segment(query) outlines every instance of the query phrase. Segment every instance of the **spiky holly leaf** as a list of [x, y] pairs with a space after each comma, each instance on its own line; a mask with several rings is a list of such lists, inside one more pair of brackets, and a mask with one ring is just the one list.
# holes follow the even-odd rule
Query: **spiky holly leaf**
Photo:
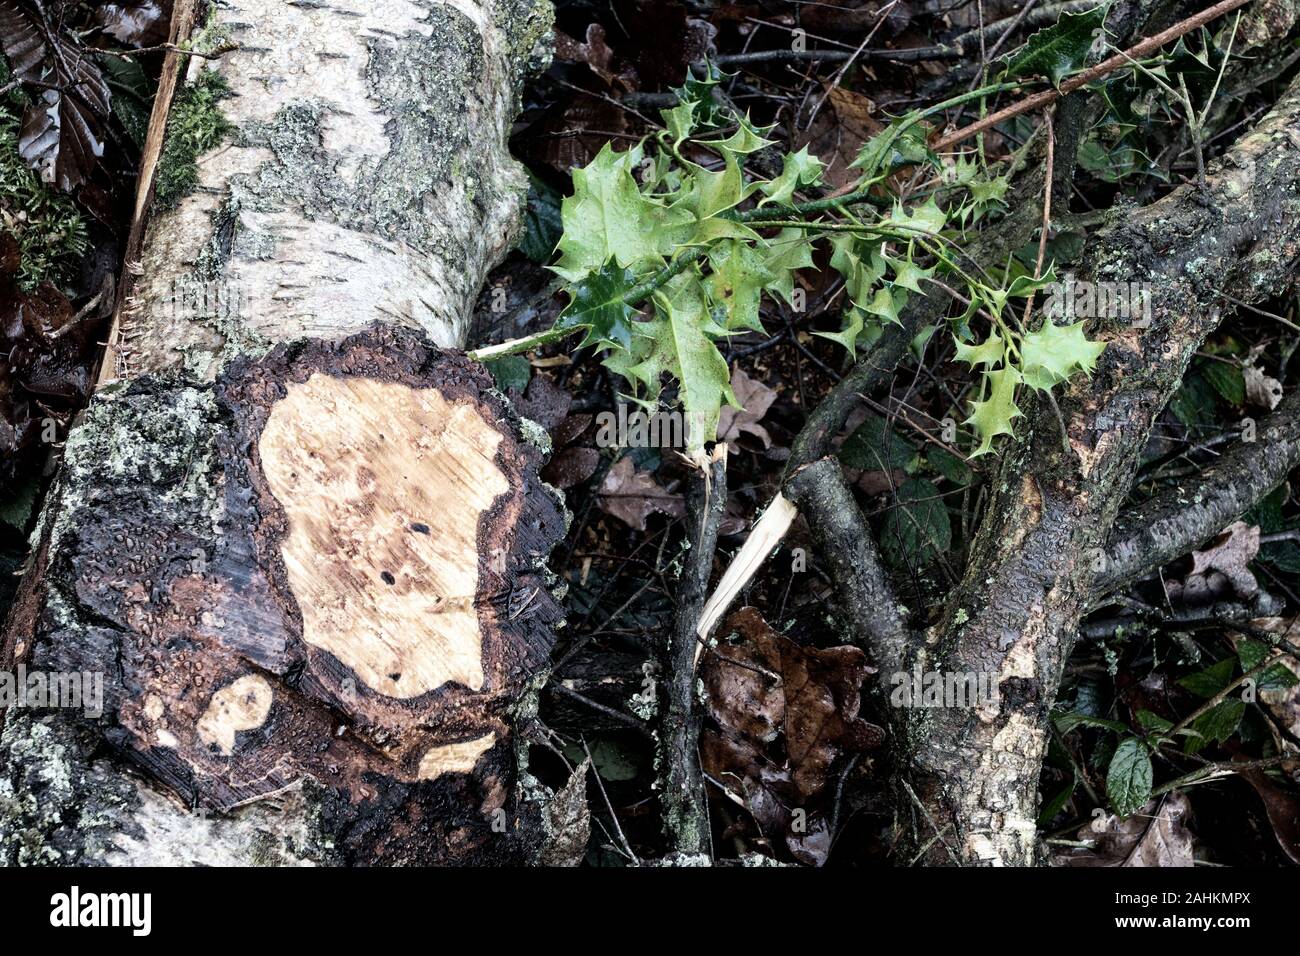
[[1084, 321], [1079, 321], [1071, 325], [1057, 325], [1047, 317], [1040, 328], [1023, 336], [1020, 349], [1023, 380], [1031, 387], [1044, 392], [1078, 372], [1091, 372], [1106, 343], [1088, 341], [1083, 331]]
[[987, 399], [971, 403], [971, 414], [964, 423], [975, 427], [981, 442], [970, 457], [977, 457], [991, 451], [994, 438], [1000, 435], [1014, 433], [1012, 421], [1023, 414], [1015, 403], [1016, 388], [1021, 380], [1021, 374], [1013, 367], [1006, 367], [984, 373], [989, 386]]
[[700, 451], [705, 443], [715, 440], [721, 403], [739, 407], [730, 385], [730, 375], [727, 363], [710, 337], [725, 333], [709, 317], [699, 276], [684, 272], [654, 295], [656, 318], [636, 325], [637, 340], [631, 353], [614, 353], [605, 364], [634, 384], [644, 385], [649, 398], [658, 397], [665, 372], [677, 381], [686, 423], [688, 456]]
[[775, 144], [773, 140], [766, 139], [765, 135], [775, 127], [769, 126], [760, 128], [755, 126], [747, 115], [738, 119], [736, 131], [726, 138], [721, 140], [704, 141], [705, 145], [720, 152], [742, 156], [759, 151]]
[[898, 313], [906, 303], [908, 295], [906, 291], [894, 288], [888, 284], [877, 289], [870, 303], [863, 307], [866, 312], [876, 316], [884, 322], [890, 324], [901, 324]]
[[693, 102], [687, 102], [670, 109], [661, 110], [661, 116], [668, 132], [673, 141], [673, 146], [678, 146], [692, 134], [696, 124], [695, 115], [697, 104]]
[[926, 269], [917, 266], [912, 260], [909, 255], [906, 259], [896, 259], [886, 256], [885, 260], [894, 273], [893, 285], [920, 294], [926, 294], [919, 284], [921, 280], [930, 278], [934, 273], [934, 268]]
[[971, 346], [959, 341], [955, 341], [956, 351], [956, 359], [967, 363], [974, 367], [980, 365], [991, 367], [998, 364], [1002, 361], [1005, 351], [1005, 343], [1001, 336], [993, 332], [984, 342], [976, 346]]
[[1005, 75], [1010, 78], [1040, 75], [1046, 76], [1057, 87], [1066, 76], [1082, 68], [1099, 36], [1109, 10], [1109, 3], [1102, 3], [1092, 9], [1079, 13], [1064, 13], [1056, 23], [1032, 35], [1022, 47], [1000, 58], [999, 62], [1006, 65]]
[[691, 217], [686, 210], [665, 207], [641, 194], [632, 172], [640, 161], [640, 148], [624, 152], [614, 152], [607, 143], [588, 166], [573, 172], [575, 192], [561, 203], [563, 234], [558, 244], [561, 257], [551, 269], [566, 279], [577, 282], [612, 259], [620, 266], [630, 268], [657, 266], [683, 239]]
[[861, 169], [866, 179], [889, 173], [902, 166], [936, 161], [936, 156], [926, 145], [926, 132], [920, 121], [920, 111], [912, 111], [894, 120], [884, 129], [865, 142], [850, 168]]
[[750, 244], [735, 240], [726, 240], [708, 252], [711, 271], [708, 281], [713, 302], [722, 307], [726, 317], [725, 327], [729, 332], [748, 328], [762, 333], [763, 329], [759, 317], [759, 305], [762, 289], [776, 277], [766, 267], [763, 253]]
[[937, 235], [947, 223], [947, 213], [938, 206], [933, 193], [924, 204], [908, 210], [897, 203], [884, 224], [911, 234]]
[[735, 207], [744, 197], [744, 186], [742, 173], [739, 164], [731, 153], [724, 153], [724, 169], [714, 172], [692, 165], [692, 184], [684, 199], [676, 208], [685, 208], [693, 212], [698, 220], [707, 220]]
[[765, 197], [758, 205], [762, 206], [769, 203], [788, 203], [796, 190], [802, 187], [814, 185], [820, 181], [824, 165], [817, 157], [809, 154], [806, 145], [798, 153], [788, 154], [784, 157], [782, 173], [775, 179], [760, 184], [758, 188], [764, 193]]
[[697, 77], [693, 66], [689, 68], [687, 76], [683, 86], [672, 89], [680, 104], [694, 106], [696, 124], [703, 129], [714, 129], [727, 124], [732, 119], [732, 111], [714, 99], [714, 91], [725, 74], [712, 63], [706, 63], [703, 76]]
[[852, 307], [845, 312], [843, 326], [839, 332], [830, 332], [814, 331], [813, 334], [840, 344], [849, 353], [850, 357], [856, 357], [856, 352], [858, 340], [865, 328], [863, 312], [858, 307]]
[[618, 348], [629, 351], [632, 347], [635, 310], [624, 301], [636, 285], [635, 274], [629, 269], [621, 267], [611, 258], [599, 271], [590, 274], [572, 289], [570, 302], [556, 321], [556, 327], [562, 329], [583, 328], [586, 333], [580, 347], [592, 345], [602, 348]]
[[794, 274], [799, 268], [813, 268], [812, 245], [805, 231], [791, 227], [785, 229], [769, 240], [764, 252], [764, 268], [772, 275], [772, 279], [763, 288], [778, 295], [789, 305], [793, 305]]
[[846, 291], [851, 301], [860, 308], [866, 309], [875, 299], [874, 287], [885, 273], [887, 267], [878, 243], [868, 243], [848, 234], [838, 234], [831, 239], [832, 248], [831, 265], [844, 279]]

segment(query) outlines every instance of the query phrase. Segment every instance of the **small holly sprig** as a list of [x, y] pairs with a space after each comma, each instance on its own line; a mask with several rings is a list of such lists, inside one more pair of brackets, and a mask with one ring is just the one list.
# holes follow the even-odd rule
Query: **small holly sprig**
[[[926, 116], [1021, 85], [1015, 82], [987, 86], [899, 118], [863, 145], [853, 165], [859, 179], [843, 196], [797, 201], [822, 182], [823, 164], [805, 148], [783, 156], [781, 172], [770, 179], [754, 175], [746, 158], [774, 145], [762, 129], [718, 100], [714, 92], [721, 75], [712, 67], [704, 78], [691, 77], [678, 92], [678, 105], [662, 111], [663, 130], [624, 153], [605, 146], [589, 165], [573, 173], [574, 191], [561, 205], [562, 230], [553, 269], [571, 299], [551, 330], [470, 354], [486, 361], [582, 332], [581, 345], [599, 349], [604, 365], [627, 381], [632, 399], [657, 406], [666, 380], [676, 383], [687, 426], [687, 456], [702, 459], [704, 445], [715, 440], [721, 404], [738, 405], [718, 342], [746, 331], [763, 331], [759, 308], [764, 295], [794, 305], [796, 272], [812, 267], [815, 245], [829, 244], [831, 266], [843, 279], [848, 304], [839, 331], [822, 333], [854, 355], [875, 341], [914, 295], [926, 295], [928, 284], [956, 283], [969, 307], [950, 324], [960, 358], [982, 377], [966, 423], [977, 435], [972, 457], [988, 453], [999, 435], [1012, 434], [1021, 387], [1046, 391], [1078, 372], [1091, 372], [1104, 345], [1087, 340], [1081, 322], [1058, 326], [1049, 315], [1033, 330], [1024, 326], [1009, 303], [1032, 295], [1055, 279], [1051, 270], [1040, 276], [1017, 274], [1013, 264], [996, 277], [961, 266], [963, 238], [982, 218], [1002, 209], [1009, 182], [966, 156], [947, 166], [926, 145]], [[903, 197], [891, 191], [891, 179], [903, 167], [929, 167], [936, 187]], [[719, 158], [718, 168], [708, 168], [687, 158], [703, 149]]]

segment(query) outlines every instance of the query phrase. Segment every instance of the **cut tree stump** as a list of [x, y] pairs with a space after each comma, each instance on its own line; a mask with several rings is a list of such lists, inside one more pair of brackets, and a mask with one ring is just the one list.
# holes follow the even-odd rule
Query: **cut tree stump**
[[538, 480], [545, 434], [513, 413], [483, 369], [458, 352], [481, 281], [517, 236], [526, 181], [505, 148], [523, 73], [546, 62], [550, 5], [524, 0], [460, 3], [340, 0], [327, 6], [232, 0], [199, 17], [195, 45], [235, 46], [214, 63], [192, 62], [189, 81], [214, 68], [231, 95], [220, 103], [232, 131], [224, 144], [198, 160], [198, 189], [149, 220], [105, 368], [104, 384], [68, 438], [62, 471], [42, 512], [33, 559], [0, 646], [0, 667], [103, 674], [103, 715], [15, 707], [0, 717], [0, 863], [124, 864], [327, 863], [515, 863], [535, 858], [544, 835], [536, 792], [520, 785], [518, 722], [526, 720], [561, 614], [544, 562], [566, 527], [560, 496]]

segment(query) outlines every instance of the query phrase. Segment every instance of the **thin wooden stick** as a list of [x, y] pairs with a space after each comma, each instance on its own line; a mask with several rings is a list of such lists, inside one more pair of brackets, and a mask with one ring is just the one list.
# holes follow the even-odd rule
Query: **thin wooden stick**
[[1111, 57], [1099, 64], [1063, 82], [1060, 87], [1035, 94], [953, 132], [942, 138], [932, 146], [937, 151], [946, 150], [1010, 118], [1045, 107], [1066, 95], [1113, 72], [1133, 59], [1140, 59], [1168, 42], [1184, 35], [1246, 4], [1251, 0], [1222, 0], [1219, 3]]

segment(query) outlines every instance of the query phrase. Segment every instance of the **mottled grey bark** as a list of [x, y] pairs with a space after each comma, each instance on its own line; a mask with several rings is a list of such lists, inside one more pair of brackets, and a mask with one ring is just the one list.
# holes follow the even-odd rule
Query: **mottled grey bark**
[[1300, 462], [1300, 392], [1292, 392], [1269, 417], [1258, 423], [1249, 441], [1243, 439], [1199, 472], [1180, 480], [1143, 503], [1118, 515], [1092, 586], [1099, 595], [1148, 574], [1206, 542], [1273, 491]]
[[[1171, 397], [1195, 351], [1220, 321], [1225, 293], [1250, 304], [1265, 297], [1293, 278], [1300, 240], [1300, 85], [1293, 85], [1258, 126], [1212, 167], [1205, 196], [1193, 185], [1179, 188], [1152, 206], [1133, 210], [1093, 235], [1075, 274], [1081, 279], [1152, 283], [1153, 321], [1144, 329], [1106, 320], [1094, 333], [1108, 345], [1092, 378], [1073, 383], [1061, 400], [1068, 450], [1063, 446], [1061, 424], [1049, 404], [1027, 399], [1016, 442], [1008, 446], [964, 579], [950, 600], [936, 641], [917, 650], [925, 669], [993, 674], [1001, 699], [983, 708], [918, 711], [910, 717], [913, 785], [963, 862], [1021, 866], [1036, 862], [1036, 784], [1046, 744], [1046, 722], [1081, 613], [1092, 591], [1095, 554], [1127, 495], [1154, 421]], [[930, 853], [935, 863], [948, 862], [943, 849]]]
[[[68, 663], [105, 658], [106, 714], [16, 708], [0, 718], [0, 864], [299, 863], [519, 859], [520, 847], [490, 835], [519, 829], [521, 809], [509, 795], [513, 762], [509, 704], [487, 686], [484, 711], [462, 711], [488, 728], [420, 753], [385, 735], [383, 711], [401, 707], [364, 687], [337, 697], [283, 651], [301, 638], [301, 614], [269, 592], [262, 573], [277, 573], [274, 547], [252, 562], [258, 537], [287, 521], [267, 495], [255, 439], [235, 409], [264, 409], [305, 381], [289, 382], [297, 354], [313, 354], [341, 396], [355, 383], [384, 379], [387, 394], [428, 404], [435, 385], [502, 433], [502, 467], [537, 455], [513, 444], [524, 428], [488, 392], [482, 372], [452, 361], [441, 378], [428, 372], [438, 358], [423, 342], [459, 347], [481, 282], [519, 233], [526, 179], [505, 145], [525, 75], [549, 58], [552, 8], [543, 0], [338, 0], [320, 3], [223, 0], [196, 40], [200, 47], [235, 46], [214, 62], [195, 58], [190, 71], [217, 70], [233, 94], [219, 103], [234, 130], [223, 145], [198, 159], [199, 188], [153, 220], [107, 367], [108, 380], [68, 439], [65, 464], [42, 515], [30, 570], [0, 646], [0, 664], [53, 670]], [[372, 325], [388, 328], [332, 353], [333, 346], [277, 353], [287, 381], [260, 381], [251, 360], [290, 340], [335, 342]], [[273, 742], [279, 727], [287, 759], [239, 773], [199, 766], [220, 753]], [[535, 646], [494, 651], [515, 690], [545, 658], [544, 638]], [[512, 621], [546, 620], [549, 598], [522, 587], [499, 596]], [[187, 764], [177, 740], [196, 731], [185, 696], [211, 698], [196, 730], [211, 749]], [[224, 696], [210, 669], [237, 661], [250, 670], [242, 697]], [[340, 747], [381, 772], [338, 787], [348, 763], [310, 757]], [[438, 737], [451, 725], [430, 709], [412, 729]], [[237, 599], [250, 616], [240, 621], [210, 602], [217, 592]], [[539, 560], [504, 546], [512, 578]], [[419, 546], [442, 529], [413, 521], [403, 532]], [[145, 686], [176, 689], [176, 704], [138, 697]], [[515, 523], [532, 535], [555, 521], [524, 514]], [[311, 714], [318, 727], [308, 736], [296, 722]], [[495, 580], [485, 557], [477, 581]], [[341, 403], [319, 417], [334, 422]]]

